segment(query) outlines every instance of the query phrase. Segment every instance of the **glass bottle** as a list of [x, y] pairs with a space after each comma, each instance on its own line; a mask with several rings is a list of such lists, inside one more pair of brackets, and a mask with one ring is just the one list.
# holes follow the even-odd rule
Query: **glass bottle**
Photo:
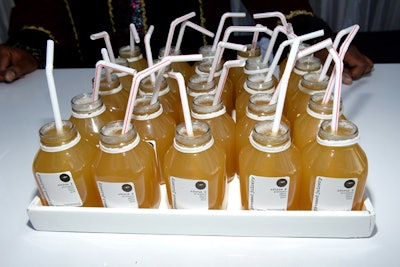
[[143, 70], [147, 67], [147, 63], [146, 59], [142, 56], [141, 50], [139, 46], [134, 46], [133, 52], [132, 50], [131, 52], [131, 47], [129, 44], [128, 46], [124, 46], [119, 49], [119, 56], [126, 59], [130, 68], [134, 69], [138, 72]]
[[276, 88], [275, 87], [277, 80], [273, 75], [272, 79], [266, 82], [265, 81], [266, 74], [256, 74], [248, 76], [246, 81], [244, 84], [244, 91], [240, 94], [236, 100], [235, 106], [236, 114], [236, 121], [238, 121], [245, 116], [247, 103], [248, 103], [250, 96], [259, 93], [273, 94]]
[[[166, 78], [162, 77], [162, 78], [158, 95], [158, 99], [163, 107], [164, 112], [169, 115], [174, 119], [176, 123], [183, 121], [183, 115], [182, 106], [179, 99], [177, 98], [175, 94], [171, 93], [170, 89], [167, 82]], [[140, 81], [139, 90], [139, 94], [143, 96], [151, 96], [154, 94], [155, 86], [152, 82], [149, 76]]]
[[135, 208], [158, 208], [160, 203], [161, 197], [158, 172], [154, 150], [149, 144], [141, 140], [133, 125], [124, 133], [122, 133], [123, 121], [113, 121], [102, 127], [100, 133], [100, 149], [93, 163], [93, 173], [104, 207], [110, 208], [114, 207]]
[[314, 72], [315, 73], [320, 72], [321, 68], [321, 60], [313, 56], [307, 56], [297, 60], [289, 78], [287, 89], [284, 106], [284, 113], [286, 116], [289, 108], [290, 110], [290, 103], [292, 98], [294, 94], [298, 89], [298, 85], [301, 79], [305, 74]]
[[160, 185], [165, 183], [162, 173], [162, 167], [166, 151], [170, 148], [173, 143], [176, 123], [172, 117], [164, 112], [162, 106], [158, 100], [153, 104], [151, 104], [151, 97], [147, 96], [136, 99], [132, 117], [132, 121], [141, 138], [152, 146], [155, 152], [158, 167], [160, 175]]
[[[292, 130], [292, 134], [293, 142], [300, 151], [308, 144], [315, 141], [319, 128], [321, 124], [324, 120], [332, 120], [333, 96], [331, 96], [327, 103], [323, 105], [323, 101], [325, 93], [317, 93], [311, 96], [306, 111], [296, 118], [293, 124]], [[342, 113], [342, 108], [340, 108], [340, 119], [346, 119]]]
[[41, 127], [39, 131], [40, 141], [40, 147], [33, 161], [33, 172], [40, 194], [43, 205], [50, 206], [73, 206], [96, 207], [102, 206], [100, 198], [95, 184], [91, 175], [91, 165], [96, 149], [83, 140], [71, 121], [64, 120], [62, 123], [62, 130], [58, 132], [54, 122], [48, 123]]
[[241, 94], [244, 90], [245, 83], [249, 75], [254, 75], [262, 73], [267, 73], [268, 69], [268, 63], [264, 63], [262, 58], [260, 57], [255, 57], [251, 58], [248, 58], [242, 72], [239, 76], [234, 86], [235, 95], [237, 96], [241, 95]]
[[124, 90], [119, 80], [118, 76], [113, 72], [111, 75], [111, 80], [107, 81], [106, 77], [102, 76], [100, 83], [99, 94], [107, 108], [110, 112], [114, 113], [118, 119], [122, 119], [125, 117], [125, 113], [129, 96], [128, 91]]
[[202, 95], [197, 97], [193, 100], [192, 117], [196, 120], [207, 122], [209, 124], [214, 140], [224, 148], [226, 156], [226, 170], [228, 182], [232, 181], [235, 177], [236, 171], [235, 142], [235, 123], [231, 116], [227, 114], [225, 107], [222, 101], [215, 105], [213, 105], [214, 95]]
[[179, 124], [176, 129], [174, 143], [166, 154], [163, 168], [167, 191], [168, 200], [168, 204], [171, 208], [178, 209], [225, 209], [227, 205], [227, 188], [226, 169], [225, 165], [226, 161], [226, 156], [223, 148], [214, 142], [209, 125], [206, 122], [192, 121], [193, 126], [194, 136], [189, 136], [183, 123]]
[[329, 77], [326, 77], [319, 82], [319, 73], [309, 73], [304, 75], [303, 75], [298, 85], [298, 90], [294, 93], [292, 97], [288, 103], [287, 111], [287, 115], [286, 115], [288, 119], [291, 123], [293, 125], [296, 118], [306, 111], [307, 106], [309, 102], [310, 96], [317, 93], [324, 93], [326, 90], [329, 81]]
[[240, 186], [242, 205], [242, 209], [259, 210], [294, 210], [298, 209], [298, 200], [301, 177], [301, 157], [300, 153], [291, 142], [289, 127], [282, 122], [277, 133], [272, 132], [273, 121], [264, 121], [256, 124], [250, 137], [250, 144], [242, 149], [239, 156], [239, 166]]
[[201, 95], [215, 95], [216, 91], [216, 88], [215, 79], [214, 79], [209, 82], [208, 81], [208, 75], [202, 74], [195, 74], [190, 77], [187, 88], [187, 93], [188, 101], [190, 109], [192, 109], [193, 104], [193, 100], [197, 97]]
[[76, 128], [79, 132], [83, 139], [90, 143], [93, 146], [98, 147], [99, 145], [100, 137], [99, 133], [102, 126], [111, 121], [118, 119], [115, 113], [111, 113], [106, 107], [103, 103], [101, 96], [98, 97], [97, 100], [93, 101], [93, 93], [83, 93], [76, 96], [71, 99], [72, 113], [70, 117], [70, 121], [73, 122]]
[[[233, 85], [231, 80], [227, 76], [224, 87], [222, 91], [221, 99], [223, 100], [226, 110], [228, 114], [232, 114], [233, 108], [234, 110], [233, 89]], [[208, 77], [213, 63], [212, 60], [207, 59], [200, 61], [196, 70], [196, 73], [200, 75], [204, 75]], [[216, 68], [216, 70], [214, 76], [215, 81], [215, 85], [218, 86], [219, 81], [222, 71], [223, 65], [220, 61]]]
[[302, 152], [303, 162], [303, 175], [301, 205], [301, 209], [308, 210], [342, 210], [346, 211], [353, 210], [360, 210], [363, 204], [363, 200], [368, 170], [368, 164], [366, 155], [358, 143], [359, 139], [359, 134], [357, 126], [353, 123], [347, 120], [339, 120], [336, 134], [332, 130], [330, 120], [325, 120], [320, 126], [316, 140], [305, 147]]
[[[273, 121], [275, 117], [276, 104], [270, 104], [272, 94], [258, 93], [250, 96], [246, 110], [246, 115], [236, 122], [236, 132], [235, 136], [236, 156], [237, 162], [239, 161], [238, 157], [241, 149], [250, 143], [249, 138], [255, 124], [262, 121]], [[289, 126], [288, 121], [285, 116], [282, 116], [281, 121], [282, 121]]]
[[[178, 72], [182, 74], [186, 82], [193, 74], [192, 66], [188, 63], [190, 62], [172, 62], [171, 65], [172, 69], [174, 72]], [[181, 50], [175, 51], [175, 47], [173, 46], [171, 46], [169, 55], [174, 56], [181, 55], [182, 53], [182, 51]], [[164, 57], [165, 47], [162, 47], [159, 51], [159, 59], [163, 58]]]
[[[237, 59], [247, 59], [252, 58], [261, 57], [261, 51], [259, 46], [256, 46], [256, 48], [251, 50], [252, 44], [247, 44], [247, 50], [245, 51], [238, 51], [237, 54]], [[230, 69], [229, 73], [229, 77], [233, 84], [235, 84], [237, 83], [240, 76], [243, 72], [244, 67], [234, 67]], [[236, 97], [238, 96], [237, 94]]]

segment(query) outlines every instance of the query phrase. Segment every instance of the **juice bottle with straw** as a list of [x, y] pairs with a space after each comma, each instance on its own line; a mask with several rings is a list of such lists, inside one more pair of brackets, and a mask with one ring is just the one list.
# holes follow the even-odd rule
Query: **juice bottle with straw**
[[33, 161], [33, 172], [40, 194], [43, 205], [56, 206], [74, 206], [97, 207], [102, 206], [95, 184], [91, 176], [91, 164], [96, 152], [96, 149], [83, 140], [72, 121], [62, 120], [62, 128], [58, 130], [54, 122], [48, 123], [42, 126], [39, 131], [40, 141], [40, 147]]
[[72, 113], [70, 117], [70, 121], [73, 122], [76, 128], [79, 132], [83, 139], [90, 143], [92, 146], [97, 147], [99, 146], [100, 136], [99, 137], [100, 128], [107, 123], [118, 118], [115, 113], [110, 112], [103, 103], [102, 98], [99, 96], [97, 100], [93, 100], [93, 93], [83, 93], [76, 96], [71, 99]]
[[188, 82], [187, 91], [187, 97], [190, 108], [192, 108], [193, 100], [197, 97], [201, 95], [215, 95], [216, 91], [216, 89], [215, 78], [208, 82], [208, 75], [200, 74], [196, 74], [191, 76]]
[[256, 75], [251, 75], [247, 77], [246, 81], [244, 84], [244, 89], [242, 93], [237, 97], [235, 105], [236, 113], [236, 121], [238, 121], [245, 116], [246, 112], [246, 107], [248, 102], [251, 95], [258, 93], [264, 93], [271, 94], [275, 91], [275, 87], [278, 80], [273, 76], [269, 81], [265, 81], [265, 74], [254, 74]]
[[366, 183], [368, 170], [368, 165], [367, 158], [365, 153], [358, 143], [359, 139], [359, 134], [357, 126], [353, 123], [347, 120], [338, 120], [337, 129], [335, 133], [331, 127], [332, 121], [326, 120], [320, 126], [316, 140], [305, 147], [302, 152], [303, 160], [303, 179], [302, 186], [301, 209], [308, 210], [361, 210], [363, 203], [364, 191]]
[[[199, 49], [199, 55], [200, 53], [203, 57], [203, 60], [207, 60], [212, 62], [214, 59], [216, 50], [212, 50], [212, 45], [204, 45], [206, 46], [201, 46]], [[198, 67], [201, 61], [196, 61], [192, 66], [193, 73], [198, 73]], [[222, 60], [221, 58], [221, 64], [225, 63], [224, 62], [223, 58]]]
[[101, 77], [99, 90], [99, 94], [102, 98], [103, 102], [109, 110], [110, 112], [114, 113], [119, 120], [124, 118], [128, 97], [129, 96], [127, 91], [123, 89], [118, 77], [115, 73], [111, 73], [111, 80], [108, 80], [105, 75]]
[[283, 113], [287, 115], [288, 110], [290, 107], [291, 100], [294, 94], [298, 89], [298, 85], [300, 81], [303, 76], [308, 73], [316, 73], [320, 71], [322, 66], [321, 61], [317, 58], [313, 56], [307, 56], [297, 60], [291, 72], [287, 88]]
[[152, 97], [148, 96], [136, 98], [135, 105], [133, 110], [132, 121], [141, 138], [152, 146], [155, 152], [158, 167], [160, 175], [160, 183], [163, 184], [165, 183], [162, 173], [162, 167], [166, 151], [171, 147], [174, 137], [176, 124], [174, 119], [169, 115], [164, 112], [162, 107], [158, 99], [153, 105], [151, 102]]
[[229, 182], [233, 180], [236, 173], [236, 171], [235, 142], [235, 123], [231, 116], [227, 114], [225, 107], [222, 101], [219, 102], [215, 105], [213, 105], [215, 95], [201, 95], [193, 99], [192, 108], [192, 117], [196, 120], [207, 122], [209, 124], [214, 140], [224, 148], [226, 156], [226, 172]]
[[[163, 75], [167, 82], [167, 86], [168, 86], [171, 93], [175, 95], [175, 99], [176, 97], [179, 101], [177, 102], [180, 102], [180, 97], [179, 88], [178, 84], [176, 80], [170, 77], [168, 77], [168, 73], [171, 72], [172, 72], [172, 68], [170, 64], [163, 69], [164, 71]], [[155, 59], [154, 62], [154, 64], [156, 64], [160, 62], [160, 59]]]
[[113, 121], [102, 127], [100, 133], [101, 139], [99, 151], [93, 163], [93, 175], [97, 185], [104, 207], [147, 208], [158, 208], [161, 198], [158, 171], [154, 151], [149, 144], [141, 140], [133, 125], [128, 131], [122, 133], [123, 121]]
[[329, 77], [325, 76], [323, 80], [319, 80], [319, 73], [309, 73], [304, 75], [303, 75], [298, 85], [298, 90], [293, 94], [291, 99], [287, 102], [288, 106], [286, 109], [287, 113], [287, 117], [293, 126], [295, 119], [306, 111], [307, 106], [309, 102], [310, 96], [317, 93], [324, 93], [328, 85]]
[[[119, 80], [121, 85], [122, 85], [123, 89], [129, 92], [131, 87], [132, 83], [133, 76], [127, 73], [116, 71], [113, 72], [117, 75], [117, 76]], [[127, 59], [125, 58], [118, 57], [117, 59], [116, 57], [115, 64], [117, 64], [125, 67], [129, 67], [129, 65]]]
[[[229, 76], [228, 76], [225, 81], [221, 97], [223, 102], [224, 102], [225, 107], [228, 114], [232, 114], [233, 108], [234, 110], [233, 95], [233, 86], [232, 82], [229, 78]], [[204, 58], [201, 62], [200, 61], [196, 70], [197, 74], [209, 76], [213, 61], [208, 59], [204, 60]], [[219, 82], [223, 66], [222, 61], [219, 61], [217, 64], [215, 73], [214, 74], [215, 84], [218, 84]]]
[[[253, 128], [256, 123], [263, 121], [270, 121], [275, 119], [276, 104], [270, 104], [272, 94], [258, 93], [250, 96], [246, 110], [246, 115], [236, 122], [235, 144], [236, 148], [236, 153], [237, 162], [239, 162], [239, 154], [242, 148], [250, 144], [249, 137]], [[287, 118], [283, 116], [281, 119], [285, 124], [289, 126]]]
[[[192, 66], [187, 62], [182, 61], [180, 62], [172, 62], [171, 65], [173, 71], [181, 73], [184, 77], [186, 82], [194, 73], [193, 72]], [[182, 55], [181, 50], [178, 50], [176, 51], [174, 46], [171, 46], [171, 47], [169, 55], [173, 56]], [[160, 49], [159, 53], [159, 57], [160, 59], [164, 57], [165, 49], [165, 47], [164, 47]]]
[[[160, 86], [158, 93], [158, 98], [160, 102], [163, 107], [164, 112], [172, 117], [175, 121], [177, 123], [181, 122], [183, 117], [182, 109], [180, 103], [180, 101], [176, 94], [173, 94], [170, 90], [169, 86], [165, 77], [161, 77], [161, 81]], [[155, 89], [156, 85], [152, 83], [150, 77], [145, 77], [147, 78], [142, 79], [139, 86], [139, 94], [143, 96], [153, 96]]]
[[193, 130], [192, 135], [188, 133], [187, 129], [183, 123], [177, 126], [173, 145], [166, 153], [163, 169], [166, 182], [168, 201], [170, 207], [176, 209], [225, 209], [227, 205], [227, 197], [226, 156], [222, 147], [215, 143], [208, 123], [193, 120], [192, 125]]
[[235, 95], [239, 97], [244, 90], [245, 83], [249, 75], [253, 75], [257, 74], [266, 73], [268, 70], [268, 63], [263, 62], [262, 58], [258, 57], [253, 57], [255, 58], [248, 58], [242, 72], [239, 76], [236, 83], [235, 82], [234, 86]]
[[[292, 129], [292, 134], [293, 142], [300, 151], [307, 145], [312, 142], [314, 142], [321, 124], [325, 120], [332, 120], [333, 99], [332, 95], [329, 99], [327, 103], [323, 103], [324, 93], [317, 93], [311, 96], [306, 111], [296, 118], [293, 124]], [[345, 119], [344, 115], [341, 114], [340, 118]]]
[[254, 127], [250, 137], [250, 144], [242, 149], [239, 156], [239, 168], [241, 199], [243, 209], [258, 210], [293, 210], [298, 209], [298, 200], [301, 177], [301, 157], [300, 153], [291, 142], [289, 127], [282, 122], [277, 133], [272, 132], [273, 121], [258, 122]]
[[[252, 44], [248, 44], [246, 45], [247, 49], [246, 51], [238, 51], [237, 54], [237, 58], [240, 59], [244, 59], [246, 60], [250, 58], [260, 57], [261, 55], [261, 51], [259, 46], [256, 46], [255, 49], [252, 49]], [[239, 78], [243, 72], [244, 67], [235, 67], [231, 69], [229, 73], [229, 78], [234, 84], [237, 83]]]
[[120, 48], [119, 49], [119, 56], [127, 60], [128, 64], [129, 67], [134, 69], [138, 72], [147, 68], [147, 62], [145, 58], [144, 58], [142, 54], [139, 46], [134, 46], [133, 50], [132, 51], [131, 46], [127, 45], [129, 46], [124, 46]]

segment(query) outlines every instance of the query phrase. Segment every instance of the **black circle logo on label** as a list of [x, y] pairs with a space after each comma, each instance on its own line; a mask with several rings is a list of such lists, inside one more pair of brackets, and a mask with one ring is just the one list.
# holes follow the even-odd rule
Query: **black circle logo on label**
[[356, 184], [354, 180], [347, 180], [346, 182], [345, 180], [344, 187], [350, 189], [348, 188], [353, 188], [355, 185]]
[[122, 187], [121, 187], [124, 192], [130, 192], [134, 189], [133, 188], [130, 184], [123, 184]]
[[289, 182], [285, 179], [278, 179], [276, 183], [278, 187], [285, 187], [288, 183]]
[[64, 173], [60, 175], [59, 178], [62, 182], [66, 182], [65, 183], [70, 181], [71, 179], [69, 175]]
[[197, 189], [202, 190], [206, 188], [206, 183], [205, 183], [201, 181], [200, 181], [196, 183], [195, 186]]

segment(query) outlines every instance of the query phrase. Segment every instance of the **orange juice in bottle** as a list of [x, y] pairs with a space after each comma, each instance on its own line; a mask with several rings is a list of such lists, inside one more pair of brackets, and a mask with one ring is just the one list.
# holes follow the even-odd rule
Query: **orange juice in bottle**
[[285, 100], [283, 113], [287, 115], [288, 109], [290, 109], [290, 102], [294, 94], [298, 89], [299, 82], [303, 76], [308, 73], [316, 73], [320, 72], [321, 68], [321, 60], [313, 56], [307, 56], [297, 60], [293, 69], [291, 73], [287, 87], [287, 90]]
[[96, 149], [83, 140], [71, 121], [64, 120], [62, 123], [62, 130], [58, 132], [54, 122], [48, 123], [41, 127], [39, 131], [40, 139], [40, 148], [35, 157], [33, 163], [33, 172], [40, 194], [43, 205], [54, 206], [74, 206], [97, 207], [102, 206], [101, 201], [94, 182], [91, 176], [91, 164], [96, 152]]
[[99, 93], [104, 103], [109, 111], [115, 114], [118, 119], [123, 119], [125, 115], [125, 112], [129, 96], [128, 91], [124, 90], [119, 80], [118, 76], [113, 72], [111, 75], [111, 79], [109, 82], [103, 74], [100, 82]]
[[316, 140], [305, 147], [302, 152], [303, 160], [303, 174], [301, 204], [301, 209], [308, 210], [343, 210], [347, 211], [352, 210], [360, 210], [363, 204], [363, 200], [368, 170], [368, 161], [365, 153], [358, 143], [359, 139], [359, 134], [357, 126], [353, 123], [347, 120], [339, 120], [336, 134], [332, 130], [330, 120], [326, 120], [320, 126]]
[[[325, 120], [332, 120], [333, 97], [332, 95], [326, 104], [322, 102], [324, 98], [325, 93], [317, 93], [311, 96], [306, 111], [296, 118], [293, 124], [292, 130], [292, 134], [293, 142], [300, 151], [307, 145], [312, 142], [314, 142], [321, 124]], [[341, 114], [341, 119], [345, 119], [344, 115]], [[342, 110], [339, 111], [342, 113]]]
[[162, 167], [166, 151], [171, 147], [174, 137], [176, 124], [174, 119], [169, 115], [164, 112], [162, 106], [158, 100], [153, 104], [151, 104], [151, 96], [136, 98], [132, 117], [132, 121], [141, 138], [152, 146], [155, 152], [158, 167], [160, 175], [160, 183], [163, 184], [165, 183], [162, 173]]
[[118, 119], [115, 113], [110, 112], [103, 103], [101, 96], [100, 96], [95, 100], [93, 102], [93, 93], [83, 93], [76, 96], [71, 99], [72, 113], [70, 117], [70, 121], [73, 122], [76, 128], [79, 132], [83, 139], [90, 143], [92, 145], [98, 147], [100, 139], [99, 133], [102, 126], [111, 121]]
[[[242, 148], [250, 144], [249, 137], [253, 128], [256, 123], [263, 121], [270, 121], [275, 119], [276, 104], [269, 104], [272, 97], [271, 94], [258, 93], [250, 96], [246, 110], [246, 115], [241, 118], [236, 124], [235, 144], [236, 148], [236, 153], [235, 151], [237, 162], [238, 162], [239, 154]], [[285, 116], [282, 116], [281, 120], [287, 125], [289, 125], [287, 120]]]
[[[247, 44], [247, 50], [245, 51], [238, 51], [237, 54], [237, 59], [245, 59], [261, 57], [261, 51], [259, 46], [256, 46], [256, 48], [251, 50], [252, 44]], [[237, 83], [240, 76], [243, 72], [244, 67], [234, 67], [230, 69], [228, 77], [229, 77], [232, 82], [232, 83], [236, 84]], [[233, 98], [236, 99], [237, 95]]]
[[[192, 77], [193, 73], [194, 75], [192, 67], [189, 63], [190, 62], [172, 62], [171, 64], [173, 72], [178, 72], [182, 74], [186, 82], [187, 82], [191, 75]], [[175, 51], [175, 47], [173, 46], [171, 46], [169, 55], [174, 56], [180, 55], [182, 54], [181, 50]], [[165, 47], [164, 47], [159, 50], [159, 59], [160, 59], [164, 57]]]
[[264, 63], [262, 58], [260, 57], [255, 57], [251, 58], [248, 58], [242, 72], [239, 76], [236, 83], [235, 82], [234, 87], [235, 95], [237, 96], [241, 95], [241, 94], [244, 90], [245, 83], [249, 75], [253, 75], [262, 73], [266, 73], [268, 70], [268, 63]]
[[188, 101], [190, 108], [192, 108], [193, 100], [197, 97], [201, 95], [215, 95], [216, 91], [216, 86], [215, 79], [208, 81], [208, 75], [204, 74], [195, 74], [190, 77], [189, 82], [188, 80], [187, 93]]
[[154, 151], [149, 144], [141, 140], [132, 124], [130, 128], [126, 133], [122, 133], [123, 121], [113, 121], [102, 127], [100, 133], [101, 138], [99, 151], [93, 163], [93, 173], [104, 207], [147, 208], [158, 208], [160, 203], [161, 197], [158, 173]]
[[[166, 78], [161, 77], [161, 81], [159, 90], [158, 94], [158, 98], [160, 102], [163, 107], [164, 112], [169, 115], [174, 119], [176, 123], [178, 123], [183, 120], [183, 114], [182, 107], [178, 98], [175, 94], [171, 93], [168, 83]], [[143, 96], [152, 96], [155, 90], [155, 84], [153, 84], [150, 77], [145, 77], [147, 78], [142, 79], [139, 86], [139, 94]]]
[[275, 86], [277, 82], [277, 80], [273, 75], [271, 80], [265, 82], [266, 74], [254, 74], [256, 75], [251, 75], [247, 77], [246, 81], [244, 84], [244, 90], [236, 99], [235, 107], [236, 111], [236, 121], [238, 121], [245, 116], [246, 111], [246, 107], [248, 103], [250, 96], [255, 94], [260, 93], [272, 94], [275, 90]]
[[290, 106], [286, 108], [288, 121], [290, 121], [292, 125], [298, 116], [305, 112], [311, 95], [318, 93], [324, 93], [326, 90], [329, 81], [328, 77], [324, 77], [320, 82], [318, 73], [309, 73], [304, 75], [303, 75], [298, 85], [298, 89], [293, 95], [291, 99], [286, 103]]
[[301, 157], [300, 153], [290, 141], [290, 131], [288, 126], [281, 122], [278, 132], [274, 133], [272, 130], [273, 121], [264, 121], [256, 124], [250, 137], [250, 144], [242, 149], [239, 156], [239, 166], [240, 186], [242, 205], [242, 209], [259, 210], [294, 210], [298, 209], [298, 199], [301, 177]]
[[147, 63], [146, 59], [142, 55], [140, 47], [136, 46], [135, 45], [132, 52], [131, 47], [129, 44], [128, 46], [124, 46], [119, 49], [119, 56], [126, 59], [130, 68], [134, 69], [138, 72], [143, 70], [147, 67]]
[[193, 136], [188, 135], [185, 125], [182, 123], [177, 126], [173, 145], [166, 153], [163, 169], [167, 189], [168, 203], [171, 208], [178, 209], [225, 209], [227, 204], [227, 183], [225, 161], [226, 163], [226, 156], [223, 148], [214, 142], [209, 125], [205, 122], [193, 121]]
[[202, 95], [195, 98], [192, 105], [192, 117], [196, 120], [203, 121], [208, 123], [215, 141], [220, 144], [220, 146], [224, 148], [226, 155], [226, 171], [229, 183], [234, 179], [236, 172], [235, 143], [235, 123], [231, 116], [227, 114], [227, 113], [222, 101], [215, 105], [213, 105], [214, 95]]
[[[228, 114], [232, 114], [233, 108], [234, 110], [233, 89], [233, 84], [229, 77], [229, 75], [226, 79], [225, 84], [222, 90], [221, 100], [222, 99], [223, 100], [226, 110]], [[200, 75], [205, 75], [208, 77], [212, 67], [213, 61], [209, 59], [205, 59], [200, 62], [199, 63], [196, 70], [196, 73]], [[219, 81], [222, 71], [223, 65], [220, 61], [217, 65], [216, 70], [214, 76], [216, 86], [217, 84], [218, 86]]]

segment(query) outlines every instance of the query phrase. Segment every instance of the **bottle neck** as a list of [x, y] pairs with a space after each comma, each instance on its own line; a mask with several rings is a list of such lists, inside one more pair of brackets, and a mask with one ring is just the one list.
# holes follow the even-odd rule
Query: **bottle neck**
[[212, 105], [215, 97], [214, 95], [204, 94], [206, 95], [201, 95], [194, 98], [192, 108], [192, 114], [193, 118], [198, 119], [209, 119], [221, 116], [226, 113], [226, 109], [222, 101], [219, 101], [216, 105]]
[[312, 95], [320, 92], [324, 92], [326, 89], [328, 85], [329, 80], [327, 76], [325, 77], [321, 80], [319, 78], [319, 73], [308, 73], [304, 75], [303, 75], [299, 84], [299, 90], [304, 93], [308, 95]]
[[100, 133], [100, 149], [104, 152], [112, 154], [122, 153], [131, 150], [137, 146], [140, 140], [139, 136], [135, 129], [132, 123], [130, 127], [125, 133], [122, 132], [123, 126], [123, 121], [119, 120], [120, 121], [113, 121], [106, 124], [101, 128]]
[[163, 110], [158, 99], [157, 99], [155, 103], [151, 104], [152, 97], [150, 96], [143, 96], [143, 97], [136, 99], [134, 108], [133, 113], [133, 119], [138, 120], [147, 120], [154, 119], [158, 117], [162, 114]]
[[98, 116], [102, 114], [106, 109], [106, 108], [100, 96], [95, 100], [93, 100], [93, 93], [84, 93], [76, 96], [72, 98], [71, 102], [72, 110], [72, 116], [76, 118], [90, 118]]
[[[142, 79], [139, 86], [140, 93], [144, 95], [153, 95], [153, 94], [155, 90], [155, 84], [153, 84], [149, 76], [146, 78]], [[158, 94], [160, 96], [162, 96], [168, 93], [169, 91], [169, 89], [166, 78], [162, 77], [161, 79], [160, 88]]]
[[179, 124], [176, 128], [175, 136], [174, 141], [174, 147], [179, 151], [185, 153], [196, 153], [204, 151], [208, 149], [212, 146], [214, 142], [209, 125], [205, 122], [197, 121], [192, 121], [193, 133], [192, 137], [188, 133], [186, 127], [184, 123]]
[[190, 77], [188, 84], [188, 94], [193, 97], [195, 97], [202, 94], [211, 94], [215, 93], [215, 79], [208, 81], [208, 76], [206, 75], [198, 75], [198, 74]]
[[281, 152], [289, 148], [291, 144], [290, 134], [289, 127], [285, 123], [281, 122], [278, 130], [275, 134], [273, 131], [273, 121], [265, 121], [256, 123], [251, 134], [250, 142], [254, 148], [263, 152], [276, 153]]
[[321, 145], [331, 147], [339, 147], [350, 146], [358, 143], [359, 139], [359, 134], [357, 126], [353, 123], [347, 120], [339, 120], [336, 132], [332, 127], [332, 120], [327, 120], [322, 122], [317, 135], [317, 142]]
[[259, 93], [251, 96], [250, 96], [247, 107], [246, 111], [246, 115], [251, 118], [257, 120], [261, 120], [257, 118], [267, 119], [271, 119], [274, 118], [276, 109], [276, 104], [270, 104], [271, 98], [272, 100], [272, 94]]
[[265, 81], [266, 74], [256, 74], [254, 75], [249, 75], [246, 80], [244, 87], [245, 91], [252, 95], [259, 93], [263, 93], [272, 94], [275, 90], [276, 79], [277, 78], [273, 77], [269, 81]]
[[56, 127], [55, 123], [53, 122], [48, 123], [41, 127], [39, 131], [40, 142], [41, 146], [41, 150], [48, 152], [57, 152], [65, 150], [70, 148], [78, 144], [80, 140], [80, 136], [74, 125], [71, 121], [63, 120], [62, 123], [62, 127], [59, 131]]

